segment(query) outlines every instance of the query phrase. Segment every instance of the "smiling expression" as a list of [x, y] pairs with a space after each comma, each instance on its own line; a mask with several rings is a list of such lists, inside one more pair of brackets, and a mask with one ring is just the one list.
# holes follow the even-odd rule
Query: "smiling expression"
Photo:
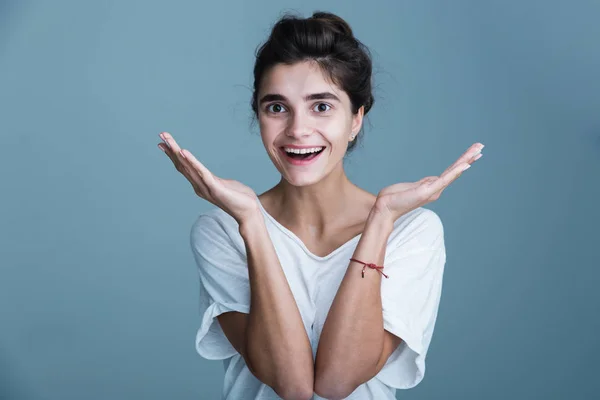
[[[359, 131], [362, 123], [362, 107], [356, 115], [352, 114], [350, 99], [344, 90], [329, 81], [316, 63], [308, 61], [290, 65], [278, 64], [266, 71], [262, 79], [258, 97], [258, 116], [262, 141], [272, 162], [284, 178], [294, 186], [302, 186], [316, 183], [336, 168], [342, 168], [342, 161], [347, 149], [350, 137]], [[316, 156], [289, 156], [288, 152], [305, 153], [321, 150]]]

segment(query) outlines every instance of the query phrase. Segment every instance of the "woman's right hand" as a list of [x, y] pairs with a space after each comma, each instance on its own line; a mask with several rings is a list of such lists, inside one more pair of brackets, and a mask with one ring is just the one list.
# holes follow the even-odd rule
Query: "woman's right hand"
[[166, 153], [174, 164], [176, 169], [185, 176], [192, 186], [197, 195], [222, 209], [234, 218], [240, 225], [260, 214], [259, 201], [257, 196], [252, 189], [235, 180], [222, 179], [214, 175], [187, 150], [182, 150], [169, 133], [163, 132], [159, 135], [165, 143], [161, 143], [157, 146]]

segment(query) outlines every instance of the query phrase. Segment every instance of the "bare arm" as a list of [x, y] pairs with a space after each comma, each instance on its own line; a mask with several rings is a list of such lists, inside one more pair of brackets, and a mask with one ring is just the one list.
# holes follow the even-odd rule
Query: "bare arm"
[[238, 312], [228, 312], [217, 317], [225, 334], [233, 346], [243, 357], [249, 369], [259, 380], [273, 388], [277, 394], [285, 399], [310, 399], [313, 394], [314, 369], [311, 345], [303, 325], [301, 316], [265, 225], [263, 216], [259, 209], [257, 197], [253, 190], [237, 181], [219, 178], [210, 171], [187, 150], [181, 149], [169, 133], [163, 131], [160, 135], [165, 142], [158, 145], [173, 162], [177, 170], [183, 174], [192, 185], [197, 195], [221, 208], [237, 221], [246, 246], [251, 296], [249, 316]]
[[259, 380], [273, 388], [278, 395], [285, 399], [309, 399], [313, 396], [314, 365], [311, 346], [302, 321], [300, 313], [266, 228], [262, 214], [256, 217], [240, 224], [239, 230], [245, 242], [247, 252], [251, 298], [249, 315], [236, 312], [222, 314], [218, 318], [224, 332], [234, 347], [244, 358], [250, 370]]
[[[359, 385], [374, 377], [382, 368], [391, 354], [400, 343], [402, 339], [384, 330], [381, 296], [381, 284], [382, 274], [370, 268], [362, 279], [360, 271], [364, 265], [351, 261], [328, 313], [319, 342], [315, 365], [315, 392], [321, 396], [333, 399], [343, 398], [350, 394]], [[383, 265], [387, 241], [393, 229], [393, 221], [408, 212], [439, 198], [444, 189], [480, 158], [483, 144], [475, 143], [460, 157], [439, 176], [428, 176], [416, 182], [395, 184], [382, 189], [379, 193], [353, 257], [363, 262]]]
[[[321, 334], [317, 351], [315, 367], [315, 393], [325, 398], [336, 399], [345, 398], [361, 384], [369, 380], [378, 373], [389, 356], [402, 340], [383, 329], [381, 293], [381, 279], [386, 279], [376, 270], [367, 268], [363, 279], [361, 275], [363, 264], [351, 261], [331, 306]], [[393, 222], [383, 218], [372, 212], [352, 258], [368, 263], [383, 264], [388, 237], [392, 233]]]

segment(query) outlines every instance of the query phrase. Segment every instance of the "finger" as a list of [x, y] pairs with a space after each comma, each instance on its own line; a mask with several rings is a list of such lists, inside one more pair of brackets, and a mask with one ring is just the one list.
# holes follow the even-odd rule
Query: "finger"
[[161, 132], [159, 135], [161, 138], [169, 148], [170, 149], [176, 154], [179, 152], [180, 148], [175, 140], [171, 134], [167, 132]]
[[416, 184], [427, 183], [429, 183], [438, 179], [440, 177], [434, 176], [427, 176], [416, 182]]
[[479, 143], [475, 143], [452, 164], [447, 170], [448, 171], [453, 169], [458, 165], [471, 161], [473, 158], [481, 152], [484, 146], [483, 144]]
[[471, 159], [475, 156], [480, 153], [485, 146], [481, 143], [474, 143], [474, 144], [470, 146], [470, 148], [466, 150], [460, 158], [459, 156], [459, 163], [463, 161], [467, 161]]
[[[480, 153], [474, 153], [477, 154], [473, 157], [462, 162], [456, 162], [445, 170], [440, 176], [446, 178], [450, 175], [452, 180], [453, 173], [455, 172], [455, 171], [457, 167], [465, 168], [468, 164], [470, 166], [473, 162], [480, 158], [483, 155]], [[460, 170], [461, 173], [464, 170]]]
[[459, 165], [466, 163], [470, 163], [476, 160], [475, 156], [476, 158], [480, 154], [482, 150], [485, 146], [480, 143], [475, 143], [462, 155], [451, 165], [441, 174], [444, 175], [448, 173], [452, 170]]
[[[164, 142], [170, 151], [165, 152], [170, 156], [174, 163], [179, 162], [185, 169], [186, 165], [186, 161], [185, 157], [182, 153], [182, 150], [177, 143], [171, 134], [167, 132], [162, 132], [158, 135]], [[162, 150], [162, 143], [161, 145], [160, 145]]]
[[180, 154], [183, 158], [197, 173], [199, 177], [210, 190], [216, 184], [216, 179], [214, 175], [198, 160], [195, 157], [192, 153], [186, 150], [180, 150]]
[[214, 185], [209, 186], [209, 182], [219, 180], [213, 174], [188, 151], [180, 150], [181, 164], [186, 172], [186, 176], [192, 185], [196, 194], [214, 204], [215, 204], [213, 193], [214, 193]]
[[207, 197], [210, 195], [206, 184], [202, 179], [197, 169], [184, 157], [176, 157], [173, 150], [166, 143], [159, 143], [158, 146], [171, 160], [174, 164], [177, 170], [185, 176], [192, 186], [197, 194], [202, 197], [208, 199]]
[[179, 172], [181, 169], [181, 163], [178, 157], [176, 157], [172, 150], [164, 143], [159, 143], [158, 146], [171, 160], [176, 168]]
[[197, 172], [192, 172], [191, 174], [195, 177], [194, 182], [192, 185], [196, 194], [202, 198], [203, 198], [211, 202], [213, 202], [213, 198], [206, 184], [199, 176]]
[[178, 154], [179, 150], [180, 150], [178, 145], [172, 136], [172, 135], [167, 132], [160, 132], [159, 137], [164, 141], [159, 146], [171, 159], [177, 166], [177, 162], [180, 158]]
[[463, 172], [471, 166], [469, 163], [465, 163], [454, 166], [454, 168], [449, 170], [445, 175], [440, 176], [440, 178], [434, 181], [428, 185], [430, 192], [436, 193], [443, 190], [459, 177], [460, 177]]
[[161, 132], [160, 136], [161, 138], [171, 151], [172, 157], [171, 157], [174, 162], [178, 161], [181, 162], [183, 161], [183, 158], [180, 153], [181, 149], [171, 134], [167, 132]]

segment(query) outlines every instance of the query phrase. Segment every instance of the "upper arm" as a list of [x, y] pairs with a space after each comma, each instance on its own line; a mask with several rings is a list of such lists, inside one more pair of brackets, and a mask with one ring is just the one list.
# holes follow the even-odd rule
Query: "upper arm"
[[251, 368], [247, 358], [246, 347], [246, 330], [248, 318], [248, 314], [233, 311], [221, 314], [217, 316], [218, 321], [225, 335], [231, 344], [235, 349], [244, 359], [248, 367]]
[[[377, 375], [382, 369], [391, 355], [400, 344], [403, 340], [386, 330], [384, 330], [383, 348], [380, 356], [375, 368], [375, 371], [372, 372], [371, 378]], [[349, 391], [348, 389], [347, 396], [355, 390], [357, 386], [353, 386]]]
[[[253, 375], [262, 382], [271, 386], [276, 393], [282, 397], [284, 397], [281, 393], [286, 393], [286, 388], [279, 388], [272, 386], [264, 380], [264, 378], [259, 377], [249, 361], [246, 349], [246, 332], [249, 315], [244, 313], [232, 311], [224, 313], [217, 316], [217, 319], [225, 335], [232, 345], [241, 355], [245, 361], [248, 368]], [[286, 398], [299, 398], [296, 394], [285, 395]], [[312, 389], [309, 394], [312, 399]]]
[[375, 375], [377, 375], [386, 363], [388, 359], [400, 344], [402, 341], [402, 339], [386, 330], [384, 330], [384, 339], [382, 353], [376, 367]]
[[190, 234], [190, 244], [197, 267], [199, 279], [201, 324], [196, 338], [196, 346], [199, 354], [208, 359], [223, 360], [240, 353], [246, 360], [245, 344], [246, 328], [250, 304], [250, 288], [247, 261], [242, 250], [236, 243], [237, 227], [232, 226], [231, 217], [223, 216], [224, 210], [218, 213], [202, 214], [192, 226]]

